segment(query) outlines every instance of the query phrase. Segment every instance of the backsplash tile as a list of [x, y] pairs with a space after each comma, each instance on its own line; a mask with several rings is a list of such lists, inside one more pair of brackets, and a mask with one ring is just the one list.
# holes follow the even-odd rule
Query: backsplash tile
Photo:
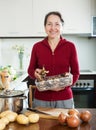
[[[23, 63], [23, 67], [24, 71], [28, 71], [27, 70], [29, 63], [30, 56], [32, 47], [36, 42], [42, 40], [42, 38], [23, 38], [25, 39], [21, 38], [22, 39], [18, 38], [14, 39], [16, 38], [12, 38], [8, 39], [0, 39], [0, 66], [11, 65], [18, 70], [19, 70], [19, 63], [18, 54], [14, 49], [13, 51], [12, 46], [17, 45], [24, 45], [24, 46], [26, 49], [24, 54]], [[91, 39], [89, 39], [85, 37], [69, 36], [65, 36], [66, 39], [72, 41], [76, 45], [79, 61], [81, 71], [82, 69], [95, 70], [96, 70], [96, 58], [95, 60], [96, 52], [95, 50], [96, 46], [96, 40], [95, 38]]]

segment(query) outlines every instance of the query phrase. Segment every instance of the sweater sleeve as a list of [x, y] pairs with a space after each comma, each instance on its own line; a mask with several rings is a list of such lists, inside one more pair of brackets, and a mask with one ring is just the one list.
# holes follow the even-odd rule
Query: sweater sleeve
[[74, 84], [79, 78], [80, 73], [79, 68], [78, 56], [77, 53], [75, 45], [73, 44], [72, 48], [71, 49], [71, 53], [70, 62], [71, 72], [73, 76], [73, 86]]
[[35, 64], [37, 63], [36, 60], [37, 59], [36, 56], [36, 49], [34, 44], [31, 54], [31, 56], [28, 69], [28, 73], [30, 77], [30, 78], [35, 79], [34, 72], [36, 68], [37, 65]]

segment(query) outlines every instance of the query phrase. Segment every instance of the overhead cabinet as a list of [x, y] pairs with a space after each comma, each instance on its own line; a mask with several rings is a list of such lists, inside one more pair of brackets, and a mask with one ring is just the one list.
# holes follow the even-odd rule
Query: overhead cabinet
[[33, 19], [32, 15], [33, 11], [32, 12], [33, 7], [32, 7], [33, 5], [32, 0], [0, 0], [0, 37], [10, 37], [10, 36], [12, 37], [17, 36], [15, 37], [24, 36], [31, 36], [33, 32], [32, 33], [33, 29], [32, 26], [33, 25], [32, 23]]
[[65, 22], [63, 32], [65, 34], [70, 34], [77, 33], [75, 34], [84, 33], [90, 33], [91, 31], [91, 15], [92, 11], [91, 13], [92, 5], [91, 0], [70, 0], [72, 1], [68, 0], [47, 0], [49, 1], [41, 0], [33, 0], [34, 2], [33, 1], [34, 6], [32, 7], [34, 7], [33, 11], [34, 9], [33, 15], [34, 13], [34, 34], [37, 35], [45, 35], [44, 31], [44, 27], [43, 22], [44, 24], [44, 18], [47, 12], [48, 13], [50, 11], [57, 11], [61, 12], [61, 13], [63, 17]]
[[96, 0], [46, 0], [48, 1], [44, 0], [0, 0], [0, 37], [37, 37], [46, 36], [44, 29], [44, 18], [47, 13], [51, 11], [57, 11], [61, 12], [65, 22], [64, 24], [63, 33], [66, 34], [86, 34], [91, 33], [91, 27], [92, 15], [95, 15], [95, 8]]

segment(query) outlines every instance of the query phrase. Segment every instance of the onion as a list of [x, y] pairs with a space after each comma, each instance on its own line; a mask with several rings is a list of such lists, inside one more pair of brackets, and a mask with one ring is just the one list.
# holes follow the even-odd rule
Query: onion
[[91, 119], [92, 115], [90, 112], [91, 111], [86, 110], [88, 111], [84, 111], [80, 113], [80, 119], [85, 122], [87, 122]]
[[79, 126], [80, 124], [80, 120], [78, 116], [74, 115], [69, 115], [66, 120], [67, 120], [67, 122], [68, 126], [74, 128]]
[[62, 112], [61, 112], [58, 117], [58, 119], [59, 123], [63, 125], [66, 124], [67, 113], [65, 114]]
[[69, 109], [68, 114], [71, 115], [77, 115], [79, 118], [80, 115], [79, 111], [76, 109]]

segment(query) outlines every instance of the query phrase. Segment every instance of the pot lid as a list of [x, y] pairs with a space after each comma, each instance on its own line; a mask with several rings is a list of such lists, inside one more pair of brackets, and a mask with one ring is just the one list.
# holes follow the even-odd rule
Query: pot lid
[[13, 97], [22, 96], [20, 95], [24, 94], [24, 92], [19, 90], [4, 90], [0, 92], [0, 98], [4, 97], [2, 98], [6, 97], [5, 98], [9, 97]]

